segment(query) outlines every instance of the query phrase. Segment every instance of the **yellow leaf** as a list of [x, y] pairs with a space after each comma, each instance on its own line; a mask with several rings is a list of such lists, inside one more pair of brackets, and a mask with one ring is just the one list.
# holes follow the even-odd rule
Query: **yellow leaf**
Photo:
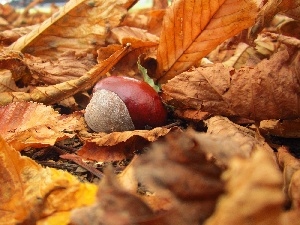
[[[39, 165], [29, 158], [22, 156], [14, 149], [7, 144], [0, 135], [0, 220], [0, 224], [14, 224], [25, 221], [29, 224], [35, 224], [42, 216], [44, 220], [49, 220], [61, 213], [60, 220], [69, 221], [69, 211], [75, 208], [92, 204], [95, 200], [95, 196], [97, 189], [96, 185], [86, 183], [82, 183], [73, 176], [67, 172], [50, 168], [43, 168]], [[65, 223], [55, 223], [58, 224], [67, 224]]]
[[158, 63], [157, 77], [161, 83], [163, 83], [200, 62], [201, 58], [205, 56], [219, 44], [238, 33], [244, 29], [249, 27], [253, 24], [257, 14], [257, 6], [255, 1], [249, 0], [245, 1], [235, 0], [213, 0], [209, 1], [205, 0], [190, 1], [186, 0], [179, 0], [173, 2], [172, 6], [167, 11], [163, 23], [163, 29], [161, 34], [157, 57]]

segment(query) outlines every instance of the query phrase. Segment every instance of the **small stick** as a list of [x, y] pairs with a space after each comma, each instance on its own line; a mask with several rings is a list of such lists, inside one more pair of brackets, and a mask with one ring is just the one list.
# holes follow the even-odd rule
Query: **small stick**
[[87, 170], [96, 176], [100, 179], [102, 179], [104, 175], [104, 174], [95, 168], [90, 165], [86, 164], [88, 163], [83, 162], [81, 157], [77, 155], [73, 154], [63, 154], [65, 155], [60, 155], [60, 158], [65, 159], [71, 160], [72, 161], [76, 163], [80, 166]]

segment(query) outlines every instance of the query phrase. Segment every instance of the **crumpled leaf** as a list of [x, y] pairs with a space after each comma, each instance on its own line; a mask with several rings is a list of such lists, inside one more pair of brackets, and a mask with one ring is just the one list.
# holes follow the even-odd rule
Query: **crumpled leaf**
[[[210, 150], [213, 155], [221, 165], [225, 165], [227, 167], [232, 158], [238, 156], [244, 158], [249, 158], [254, 150], [258, 146], [265, 151], [272, 155], [275, 162], [275, 156], [273, 152], [269, 145], [262, 140], [257, 139], [254, 131], [242, 126], [236, 124], [232, 122], [226, 117], [215, 116], [204, 121], [207, 127], [207, 133], [213, 137], [207, 138], [203, 138], [199, 135], [194, 135], [195, 139], [200, 143], [206, 143], [211, 145]], [[218, 146], [224, 146], [221, 152]]]
[[70, 215], [70, 210], [77, 207], [92, 204], [95, 200], [95, 195], [97, 188], [94, 184], [86, 183], [80, 183], [77, 179], [67, 172], [50, 168], [44, 168], [39, 165], [29, 158], [22, 156], [15, 150], [6, 143], [4, 139], [0, 136], [0, 222], [1, 224], [14, 225], [18, 223], [22, 224], [37, 224], [38, 220], [51, 221], [54, 217], [61, 225], [68, 224]]
[[178, 128], [170, 128], [158, 127], [151, 130], [139, 130], [119, 132], [105, 133], [90, 133], [82, 131], [79, 133], [79, 137], [84, 140], [84, 144], [82, 148], [77, 151], [77, 154], [84, 158], [92, 160], [101, 161], [111, 161], [122, 160], [131, 156], [132, 156], [134, 151], [139, 150], [150, 142], [154, 142], [159, 138], [166, 135], [172, 130], [176, 129]]
[[56, 103], [73, 95], [79, 92], [84, 91], [91, 87], [103, 76], [126, 54], [127, 54], [130, 49], [130, 45], [127, 45], [123, 48], [115, 52], [107, 59], [101, 62], [90, 69], [87, 73], [82, 76], [78, 78], [73, 80], [67, 81], [54, 85], [43, 87], [35, 87], [30, 93], [20, 92], [4, 92], [0, 93], [0, 105], [5, 105], [11, 102], [20, 101], [31, 101], [38, 102], [46, 104], [52, 104]]
[[8, 105], [0, 107], [0, 132], [3, 138], [13, 147], [18, 151], [22, 150], [26, 147], [41, 147], [53, 145], [58, 141], [75, 136], [76, 127], [77, 129], [79, 119], [82, 115], [79, 113], [75, 113], [68, 116], [64, 116], [53, 110], [50, 106], [29, 102], [16, 102]]
[[281, 224], [280, 217], [283, 210], [284, 196], [281, 189], [282, 185], [282, 176], [276, 164], [269, 154], [259, 147], [255, 150], [250, 158], [236, 158], [232, 159], [228, 170], [223, 174], [223, 178], [226, 183], [226, 191], [223, 196], [219, 199], [214, 214], [203, 224], [207, 225], [232, 224], [247, 225], [251, 224], [256, 225], [277, 225]]
[[44, 22], [28, 34], [22, 37], [10, 46], [11, 49], [25, 53], [29, 53], [35, 56], [39, 56], [45, 59], [48, 58], [59, 58], [59, 55], [67, 50], [72, 50], [76, 49], [77, 52], [83, 51], [92, 53], [96, 47], [96, 49], [105, 44], [105, 39], [108, 34], [110, 29], [120, 24], [120, 21], [127, 11], [137, 0], [122, 0], [118, 1], [106, 0], [95, 0], [91, 2], [88, 0], [73, 0], [66, 3], [66, 5], [58, 12]]
[[[294, 119], [299, 117], [300, 106], [298, 101], [300, 94], [299, 74], [295, 71], [299, 70], [299, 51], [291, 55], [285, 50], [274, 54], [270, 60], [264, 60], [255, 67], [244, 67], [238, 70], [218, 64], [204, 68], [197, 68], [192, 71], [182, 73], [171, 80], [166, 84], [162, 85], [163, 97], [167, 103], [172, 104], [179, 109], [193, 109], [211, 113], [215, 115], [232, 116], [237, 116], [258, 121], [266, 119]], [[293, 62], [288, 60], [293, 58]]]
[[300, 160], [291, 155], [286, 147], [279, 147], [278, 150], [278, 160], [279, 164], [283, 170], [284, 187], [283, 188], [285, 194], [286, 194], [290, 201], [292, 206], [292, 209], [296, 209], [300, 210]]
[[266, 135], [271, 135], [279, 137], [292, 138], [300, 138], [300, 119], [295, 119], [297, 120], [265, 120], [261, 121], [259, 126], [260, 132]]
[[117, 225], [144, 224], [143, 221], [147, 221], [147, 219], [153, 215], [151, 208], [144, 203], [140, 198], [135, 195], [124, 190], [118, 182], [111, 171], [106, 171], [106, 175], [99, 185], [99, 190], [98, 190], [96, 203], [94, 205], [73, 210], [71, 216], [71, 220], [72, 224], [76, 225], [83, 224], [95, 225], [99, 224], [112, 225]]
[[96, 63], [96, 61], [92, 55], [76, 55], [74, 50], [69, 52], [66, 52], [60, 56], [59, 60], [48, 60], [38, 57], [33, 56], [28, 54], [25, 55], [23, 61], [27, 66], [30, 71], [32, 78], [31, 83], [41, 84], [52, 85], [76, 79], [86, 74]]
[[193, 66], [198, 65], [201, 59], [205, 56], [218, 45], [227, 39], [237, 34], [244, 29], [249, 27], [254, 24], [258, 9], [256, 2], [251, 0], [247, 1], [232, 0], [212, 1], [200, 0], [196, 1], [176, 0], [166, 12], [163, 22], [163, 28], [160, 39], [157, 56], [158, 66], [156, 78], [163, 83]]
[[17, 87], [14, 80], [12, 76], [12, 73], [8, 70], [1, 70], [0, 73], [0, 94], [1, 92], [12, 91], [25, 91], [28, 89], [26, 88], [21, 88]]
[[135, 172], [138, 179], [149, 190], [155, 194], [159, 198], [163, 199], [168, 198], [171, 203], [163, 219], [167, 222], [161, 224], [170, 224], [193, 225], [199, 224], [205, 220], [213, 211], [218, 197], [223, 191], [223, 184], [220, 179], [221, 169], [208, 159], [209, 145], [202, 145], [187, 133], [177, 132], [173, 132], [166, 136], [166, 141], [153, 143], [152, 148], [146, 154], [139, 157], [135, 163]]
[[273, 18], [276, 14], [280, 12], [295, 19], [300, 19], [299, 15], [300, 9], [300, 1], [296, 0], [269, 0], [260, 10], [255, 24], [251, 29], [250, 34], [250, 38], [254, 40], [258, 34], [262, 29], [270, 24]]

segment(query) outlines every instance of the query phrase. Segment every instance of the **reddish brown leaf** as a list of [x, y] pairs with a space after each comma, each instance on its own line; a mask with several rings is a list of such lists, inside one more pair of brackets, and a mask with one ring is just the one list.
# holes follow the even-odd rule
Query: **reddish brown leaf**
[[30, 101], [39, 102], [47, 104], [52, 104], [56, 103], [73, 95], [79, 92], [84, 91], [91, 87], [115, 65], [130, 49], [130, 45], [125, 46], [125, 47], [111, 55], [109, 58], [101, 62], [90, 69], [87, 73], [82, 76], [78, 78], [73, 80], [60, 83], [55, 85], [43, 87], [35, 87], [30, 93], [18, 92], [1, 92], [0, 105], [5, 105], [11, 102], [20, 101]]
[[78, 121], [81, 116], [78, 112], [69, 116], [63, 116], [56, 112], [51, 107], [40, 104], [27, 102], [10, 103], [9, 105], [0, 107], [0, 133], [7, 142], [17, 150], [20, 151], [29, 146], [36, 147], [40, 147], [54, 145], [56, 141], [72, 137], [75, 135], [75, 131], [78, 126]]
[[[269, 60], [264, 60], [255, 67], [246, 67], [236, 70], [232, 68], [228, 68], [220, 64], [216, 64], [210, 67], [204, 68], [197, 68], [192, 71], [186, 72], [179, 75], [171, 80], [166, 84], [162, 86], [165, 100], [176, 107], [183, 109], [192, 109], [211, 113], [216, 115], [231, 116], [238, 116], [253, 120], [274, 119], [293, 119], [299, 117], [300, 107], [299, 100], [300, 92], [299, 75], [296, 71], [300, 69], [299, 59], [300, 55], [296, 51], [294, 55], [289, 55], [287, 51], [281, 51], [276, 54]], [[293, 62], [288, 60], [293, 58]]]
[[113, 161], [120, 160], [131, 157], [134, 151], [142, 149], [147, 143], [152, 142], [165, 135], [171, 131], [172, 129], [160, 127], [149, 130], [139, 130], [120, 132], [114, 132], [109, 134], [103, 133], [92, 134], [85, 132], [80, 132], [79, 137], [86, 142], [85, 143], [84, 146], [76, 153], [84, 158], [99, 161]]

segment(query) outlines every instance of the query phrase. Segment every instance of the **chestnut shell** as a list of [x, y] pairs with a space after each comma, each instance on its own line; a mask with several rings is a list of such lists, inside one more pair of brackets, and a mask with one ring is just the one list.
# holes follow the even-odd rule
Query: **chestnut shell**
[[122, 76], [110, 76], [99, 81], [93, 88], [93, 92], [103, 89], [111, 91], [117, 94], [123, 101], [127, 107], [128, 110], [136, 130], [137, 129], [144, 129], [148, 126], [153, 127], [157, 127], [165, 125], [167, 120], [167, 112], [163, 104], [159, 95], [150, 85], [143, 81], [138, 80], [133, 78]]

